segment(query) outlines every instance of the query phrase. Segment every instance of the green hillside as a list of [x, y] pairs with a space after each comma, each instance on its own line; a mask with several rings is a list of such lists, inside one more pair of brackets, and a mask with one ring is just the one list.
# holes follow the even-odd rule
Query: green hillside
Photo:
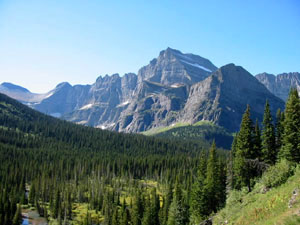
[[[35, 216], [28, 221], [46, 220], [50, 224], [61, 224], [64, 220], [64, 224], [119, 224], [113, 222], [113, 216], [128, 223], [133, 220], [140, 221], [153, 218], [153, 212], [162, 225], [167, 221], [169, 208], [172, 201], [173, 191], [181, 191], [180, 202], [184, 203], [183, 207], [187, 210], [191, 186], [198, 167], [199, 158], [207, 158], [206, 152], [199, 142], [192, 142], [171, 140], [140, 135], [116, 133], [79, 125], [53, 118], [33, 110], [14, 100], [0, 93], [0, 220], [0, 224], [20, 224], [21, 218], [20, 212]], [[225, 158], [226, 152], [218, 150], [218, 157]], [[137, 208], [137, 199], [140, 199], [142, 206]], [[134, 217], [136, 210], [140, 213], [138, 217]], [[188, 213], [183, 214], [188, 219]]]
[[[273, 167], [267, 172], [266, 172], [255, 186], [252, 192], [248, 193], [246, 189], [239, 191], [234, 191], [230, 193], [227, 200], [226, 207], [219, 212], [217, 214], [213, 219], [213, 224], [257, 225], [269, 225], [273, 224], [280, 225], [300, 225], [300, 167], [292, 169], [284, 162]], [[291, 172], [291, 169], [294, 174], [285, 181]]]
[[173, 125], [166, 127], [154, 128], [144, 132], [142, 134], [149, 136], [153, 136], [157, 137], [168, 138], [175, 140], [179, 140], [194, 141], [200, 142], [204, 145], [208, 145], [212, 143], [213, 140], [215, 140], [217, 146], [226, 149], [230, 149], [233, 139], [233, 135], [229, 133], [223, 128], [212, 123], [208, 121], [200, 121], [194, 124], [182, 123], [177, 123]]

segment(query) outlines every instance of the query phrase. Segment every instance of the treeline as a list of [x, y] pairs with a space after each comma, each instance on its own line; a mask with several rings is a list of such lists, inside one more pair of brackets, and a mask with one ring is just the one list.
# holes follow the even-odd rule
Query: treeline
[[0, 97], [0, 224], [19, 224], [21, 207], [34, 206], [40, 215], [53, 223], [64, 224], [143, 225], [177, 225], [198, 224], [226, 205], [226, 195], [232, 190], [246, 188], [250, 191], [257, 180], [266, 168], [283, 159], [296, 163], [300, 163], [300, 100], [296, 90], [292, 90], [284, 112], [278, 111], [274, 122], [267, 101], [262, 126], [252, 121], [249, 106], [242, 118], [240, 130], [235, 136], [230, 155], [217, 149], [214, 142], [208, 152], [195, 142], [173, 141], [134, 135], [121, 134], [79, 126], [42, 115], [4, 96]]
[[[200, 152], [205, 152], [197, 142], [174, 141], [136, 135], [122, 134], [76, 125], [43, 115], [3, 95], [0, 95], [0, 218], [0, 224], [12, 224], [14, 219], [19, 222], [20, 214], [18, 204], [24, 207], [34, 206], [42, 216], [49, 220], [67, 224], [76, 223], [95, 224], [101, 223], [108, 224], [126, 222], [132, 225], [133, 222], [147, 224], [146, 220], [153, 224], [153, 217], [158, 219], [160, 224], [166, 224], [171, 213], [169, 208], [173, 208], [173, 219], [177, 214], [175, 208], [179, 207], [187, 222], [189, 217], [190, 194], [199, 162]], [[87, 205], [84, 221], [78, 221], [74, 212], [75, 207]], [[219, 156], [224, 159], [226, 154], [222, 151], [217, 150]], [[142, 206], [137, 208], [138, 198]]]
[[272, 119], [268, 102], [266, 103], [262, 127], [261, 129], [257, 121], [254, 125], [250, 117], [250, 109], [249, 105], [242, 119], [240, 130], [235, 137], [232, 147], [231, 155], [231, 159], [228, 170], [228, 189], [240, 189], [246, 185], [250, 191], [255, 183], [256, 177], [261, 175], [261, 174], [268, 166], [273, 165], [281, 159], [285, 159], [292, 162], [299, 163], [300, 159], [300, 102], [297, 90], [296, 89], [292, 89], [289, 96], [284, 113], [278, 110], [275, 122]]

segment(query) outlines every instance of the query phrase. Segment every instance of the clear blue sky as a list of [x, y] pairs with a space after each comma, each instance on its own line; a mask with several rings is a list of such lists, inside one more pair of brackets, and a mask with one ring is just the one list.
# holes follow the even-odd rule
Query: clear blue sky
[[300, 71], [300, 0], [232, 0], [206, 1], [194, 0], [181, 1], [161, 0], [113, 1], [90, 0], [86, 1], [68, 0], [57, 1], [53, 0], [0, 0], [0, 82], [6, 81], [21, 85], [34, 92], [45, 92], [55, 87], [59, 82], [68, 81], [72, 84], [82, 84], [93, 83], [99, 75], [116, 73], [137, 72], [139, 68], [149, 63], [151, 59], [157, 57], [160, 51], [169, 47], [196, 54], [209, 59], [218, 67], [231, 62], [242, 66], [253, 74], [264, 72], [275, 73]]

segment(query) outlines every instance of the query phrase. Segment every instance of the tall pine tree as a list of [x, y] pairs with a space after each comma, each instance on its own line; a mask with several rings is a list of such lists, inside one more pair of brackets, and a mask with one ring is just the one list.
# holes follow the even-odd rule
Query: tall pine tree
[[193, 224], [197, 224], [201, 222], [203, 219], [203, 215], [205, 214], [206, 208], [206, 203], [203, 198], [204, 198], [204, 183], [206, 179], [206, 166], [207, 168], [206, 161], [206, 157], [204, 151], [202, 151], [200, 155], [200, 159], [199, 166], [196, 178], [192, 188], [191, 199], [191, 209], [190, 207], [191, 215], [190, 222]]
[[247, 186], [250, 191], [251, 188], [251, 179], [254, 177], [253, 172], [248, 166], [247, 159], [255, 159], [257, 155], [254, 151], [253, 144], [253, 125], [252, 121], [250, 117], [250, 106], [248, 105], [246, 110], [242, 118], [240, 129], [239, 133], [237, 134], [236, 141], [234, 156], [233, 164], [234, 184], [234, 189], [240, 189], [244, 186]]
[[290, 92], [289, 97], [286, 104], [285, 113], [283, 132], [282, 142], [282, 146], [279, 153], [279, 157], [282, 159], [287, 159], [287, 160], [299, 163], [300, 161], [300, 102], [298, 93], [296, 89], [292, 88]]
[[265, 163], [270, 164], [275, 164], [277, 156], [275, 141], [275, 133], [274, 126], [272, 122], [272, 118], [268, 101], [266, 101], [266, 105], [265, 106], [263, 122], [262, 137], [262, 159]]

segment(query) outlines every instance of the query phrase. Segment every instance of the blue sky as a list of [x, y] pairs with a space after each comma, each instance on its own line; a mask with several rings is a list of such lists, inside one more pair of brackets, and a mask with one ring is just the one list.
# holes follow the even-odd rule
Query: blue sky
[[174, 48], [186, 53], [193, 53], [209, 59], [218, 67], [232, 62], [243, 67], [253, 74], [267, 72], [276, 74], [284, 72], [300, 72], [300, 0], [245, 0], [177, 1], [173, 0], [149, 1], [111, 1], [91, 0], [87, 1], [67, 0], [58, 1], [22, 0], [0, 0], [0, 82], [11, 82], [25, 87], [34, 92], [45, 92], [53, 88], [60, 82], [67, 81], [73, 84], [82, 84], [93, 83], [99, 75], [117, 73], [136, 72], [153, 58], [157, 57], [160, 51], [169, 47]]

